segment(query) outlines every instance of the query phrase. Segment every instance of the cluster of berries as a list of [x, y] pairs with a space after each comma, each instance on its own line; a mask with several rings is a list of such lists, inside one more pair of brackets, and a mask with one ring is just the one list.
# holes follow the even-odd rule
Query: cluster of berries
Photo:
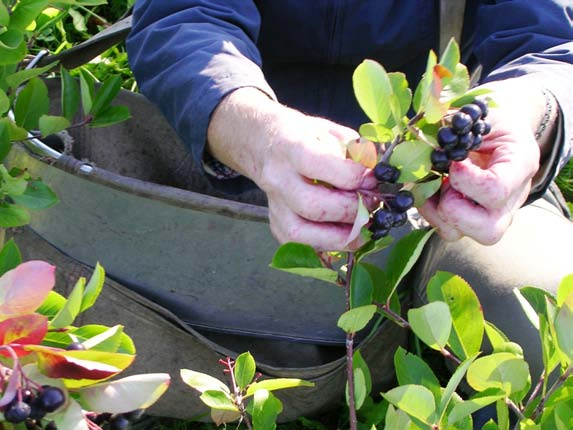
[[[414, 196], [409, 190], [402, 190], [394, 194], [385, 194], [383, 197], [383, 206], [374, 211], [371, 215], [371, 222], [368, 230], [372, 233], [371, 238], [377, 240], [388, 235], [392, 228], [404, 225], [407, 221], [407, 211], [414, 206]], [[379, 182], [393, 184], [397, 182], [400, 175], [400, 170], [384, 161], [380, 161], [374, 168], [374, 175]]]
[[91, 414], [87, 416], [91, 421], [99, 426], [103, 429], [110, 430], [125, 430], [129, 428], [130, 423], [139, 419], [143, 416], [144, 410], [142, 409], [138, 409], [133, 411], [125, 413], [119, 414], [111, 414], [107, 413], [97, 414]]
[[488, 107], [486, 102], [480, 99], [475, 99], [472, 103], [465, 105], [457, 112], [451, 116], [450, 125], [442, 127], [438, 130], [437, 139], [440, 147], [433, 150], [431, 154], [431, 160], [433, 169], [438, 172], [443, 173], [447, 173], [452, 161], [461, 161], [467, 158], [469, 151], [478, 150], [483, 140], [483, 136], [487, 135], [491, 130], [490, 124], [485, 121], [488, 111]]
[[25, 422], [26, 428], [32, 430], [40, 429], [49, 430], [57, 430], [56, 424], [52, 421], [47, 422], [42, 428], [42, 420], [47, 413], [53, 412], [60, 408], [65, 402], [65, 394], [59, 387], [45, 385], [35, 390], [28, 388], [19, 391], [16, 396], [3, 410], [4, 416], [4, 421], [12, 423], [20, 423]]

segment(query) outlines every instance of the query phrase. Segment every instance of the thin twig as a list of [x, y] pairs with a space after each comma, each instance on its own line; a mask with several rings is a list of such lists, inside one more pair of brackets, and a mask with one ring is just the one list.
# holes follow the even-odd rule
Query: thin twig
[[[348, 392], [349, 420], [350, 430], [357, 430], [357, 419], [355, 399], [354, 384], [353, 357], [353, 342], [355, 333], [347, 333], [346, 338], [346, 352], [347, 370]], [[347, 271], [345, 291], [346, 305], [346, 311], [350, 310], [351, 305], [350, 300], [350, 288], [354, 263], [354, 253], [349, 251], [347, 261]]]
[[573, 372], [573, 365], [570, 365], [567, 369], [555, 382], [542, 399], [532, 414], [530, 418], [534, 421], [542, 412], [546, 402], [557, 389], [560, 388]]

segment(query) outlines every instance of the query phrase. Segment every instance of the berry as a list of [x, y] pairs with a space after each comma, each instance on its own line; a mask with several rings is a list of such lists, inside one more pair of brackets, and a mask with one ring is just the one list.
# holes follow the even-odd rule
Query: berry
[[17, 401], [12, 403], [4, 413], [4, 417], [7, 422], [14, 423], [19, 423], [24, 421], [30, 416], [31, 408], [28, 404], [22, 401]]
[[487, 123], [483, 120], [479, 120], [474, 123], [474, 124], [472, 128], [472, 132], [477, 135], [484, 135], [487, 128]]
[[42, 419], [46, 414], [47, 412], [40, 403], [39, 399], [35, 398], [30, 404], [31, 408], [30, 418], [35, 420], [38, 421]]
[[473, 102], [473, 104], [477, 105], [480, 109], [482, 113], [481, 115], [481, 119], [484, 119], [487, 115], [489, 110], [488, 107], [487, 102], [481, 99], [475, 99]]
[[453, 115], [452, 120], [452, 128], [455, 133], [459, 135], [464, 134], [470, 131], [472, 127], [473, 123], [471, 116], [463, 112], [458, 112]]
[[373, 232], [371, 237], [373, 241], [374, 240], [377, 240], [382, 238], [388, 235], [390, 230], [391, 229], [378, 229]]
[[404, 225], [407, 221], [408, 217], [406, 212], [394, 212], [393, 215], [393, 227], [398, 227]]
[[481, 135], [475, 135], [474, 137], [472, 146], [468, 149], [472, 150], [476, 150], [479, 149], [483, 140], [483, 139]]
[[43, 390], [39, 393], [38, 400], [40, 405], [44, 410], [48, 412], [52, 412], [56, 410], [60, 407], [65, 403], [65, 395], [61, 389], [53, 386], [43, 386]]
[[462, 161], [466, 159], [468, 155], [468, 150], [464, 148], [457, 147], [450, 150], [447, 154], [449, 159], [453, 161]]
[[441, 127], [438, 131], [437, 135], [437, 139], [440, 146], [445, 149], [452, 148], [457, 144], [458, 140], [458, 135], [449, 127]]
[[414, 196], [410, 191], [406, 190], [401, 190], [396, 194], [394, 198], [390, 203], [391, 208], [398, 212], [405, 212], [413, 206], [414, 202]]
[[451, 162], [446, 152], [438, 149], [434, 149], [431, 154], [431, 158], [432, 168], [440, 173], [444, 173], [448, 171]]
[[[474, 143], [474, 135], [471, 131], [467, 133], [459, 136], [459, 141], [457, 147], [458, 148], [462, 148], [468, 150], [471, 148]], [[452, 148], [448, 150], [450, 151], [454, 148]]]
[[78, 342], [71, 342], [66, 348], [66, 350], [86, 350], [86, 348], [82, 343]]
[[58, 430], [57, 424], [53, 421], [50, 421], [44, 426], [44, 430]]
[[471, 103], [473, 104], [468, 104], [463, 106], [460, 110], [460, 111], [469, 115], [474, 123], [480, 119], [481, 119], [482, 115], [482, 111], [480, 107], [476, 104]]
[[375, 166], [374, 171], [374, 175], [378, 181], [382, 182], [393, 183], [397, 182], [400, 175], [400, 170], [395, 167], [388, 164], [384, 162], [380, 162]]
[[393, 217], [392, 212], [385, 209], [378, 209], [373, 215], [373, 226], [374, 230], [387, 229], [391, 229], [393, 222]]
[[110, 420], [110, 427], [109, 425], [110, 430], [124, 430], [128, 428], [129, 426], [129, 420], [122, 414], [118, 414], [120, 415], [114, 415]]

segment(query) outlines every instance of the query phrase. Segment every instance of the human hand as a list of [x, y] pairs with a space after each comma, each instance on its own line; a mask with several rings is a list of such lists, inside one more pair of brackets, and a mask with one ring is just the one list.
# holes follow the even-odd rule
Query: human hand
[[440, 190], [420, 208], [420, 212], [430, 224], [436, 227], [443, 239], [451, 241], [467, 236], [485, 245], [492, 245], [499, 241], [511, 223], [515, 213], [523, 204], [529, 195], [533, 177], [539, 168], [540, 150], [535, 138], [535, 131], [545, 110], [545, 102], [542, 94], [538, 89], [525, 86], [526, 81], [516, 79], [506, 83], [500, 82], [491, 86], [497, 91], [493, 96], [499, 107], [490, 110], [488, 120], [491, 125], [492, 132], [485, 137], [480, 149], [472, 154], [464, 161], [452, 163], [449, 173]]
[[376, 182], [371, 170], [358, 163], [346, 158], [346, 143], [359, 137], [356, 131], [324, 119], [310, 116], [278, 104], [259, 91], [251, 88], [244, 88], [236, 91], [223, 101], [213, 116], [209, 130], [209, 149], [216, 158], [251, 179], [267, 194], [271, 232], [280, 243], [291, 241], [309, 244], [319, 251], [347, 250], [349, 237], [358, 207], [357, 191], [376, 188]]

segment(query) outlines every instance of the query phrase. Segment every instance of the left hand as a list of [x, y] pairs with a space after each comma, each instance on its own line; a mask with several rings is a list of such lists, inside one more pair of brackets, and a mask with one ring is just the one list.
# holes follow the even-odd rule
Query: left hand
[[[453, 162], [449, 170], [449, 176], [442, 185], [441, 189], [420, 208], [420, 212], [430, 224], [435, 227], [444, 240], [453, 241], [465, 236], [469, 237], [484, 245], [492, 245], [499, 241], [511, 223], [514, 215], [527, 199], [532, 185], [532, 179], [539, 167], [540, 150], [534, 134], [545, 107], [544, 98], [540, 91], [532, 95], [532, 89], [521, 88], [521, 93], [516, 92], [516, 83], [512, 82], [507, 85], [509, 91], [504, 91], [504, 81], [493, 85], [500, 88], [500, 93], [492, 96], [499, 107], [490, 109], [487, 120], [491, 123], [491, 133], [485, 137], [480, 149], [461, 162]], [[527, 104], [519, 94], [528, 94], [532, 96]], [[519, 81], [518, 77], [511, 81]]]

